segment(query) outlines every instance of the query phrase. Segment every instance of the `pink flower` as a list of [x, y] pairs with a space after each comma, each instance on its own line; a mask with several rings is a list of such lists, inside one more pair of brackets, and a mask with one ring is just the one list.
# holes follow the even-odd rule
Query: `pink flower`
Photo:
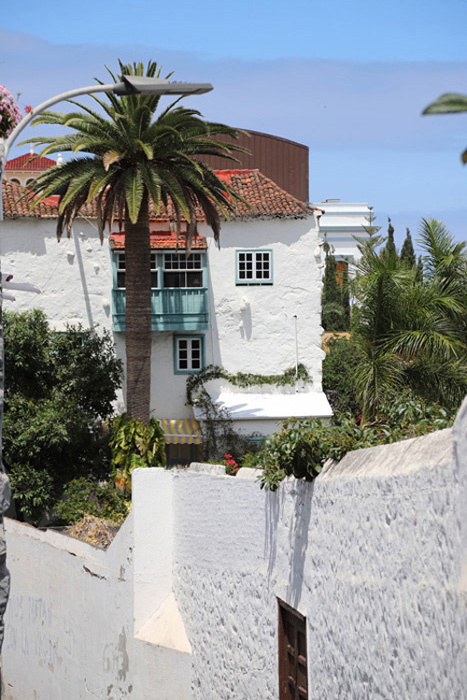
[[25, 111], [27, 114], [31, 113], [33, 108], [32, 107], [31, 105], [26, 105], [25, 107]]

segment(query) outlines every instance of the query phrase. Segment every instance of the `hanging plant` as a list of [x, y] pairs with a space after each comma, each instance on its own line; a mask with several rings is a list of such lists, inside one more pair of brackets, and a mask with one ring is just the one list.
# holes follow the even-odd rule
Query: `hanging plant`
[[22, 115], [15, 99], [4, 85], [0, 85], [0, 138], [7, 138], [11, 133], [15, 127], [22, 119]]

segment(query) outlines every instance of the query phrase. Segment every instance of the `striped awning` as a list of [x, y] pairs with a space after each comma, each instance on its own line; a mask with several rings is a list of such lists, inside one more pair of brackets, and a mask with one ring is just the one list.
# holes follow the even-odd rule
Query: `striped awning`
[[175, 444], [201, 444], [201, 434], [198, 422], [194, 419], [186, 418], [184, 419], [159, 419], [162, 428], [164, 433], [166, 443]]

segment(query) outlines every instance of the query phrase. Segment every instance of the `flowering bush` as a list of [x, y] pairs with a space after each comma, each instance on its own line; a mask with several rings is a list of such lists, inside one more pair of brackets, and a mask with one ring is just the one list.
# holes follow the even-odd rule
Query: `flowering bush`
[[234, 475], [238, 472], [239, 468], [239, 466], [237, 462], [233, 458], [231, 454], [225, 452], [224, 457], [224, 461], [226, 468], [226, 474], [230, 475]]
[[0, 85], [0, 138], [4, 138], [8, 137], [15, 127], [22, 119], [22, 115], [15, 100], [9, 91], [2, 85]]

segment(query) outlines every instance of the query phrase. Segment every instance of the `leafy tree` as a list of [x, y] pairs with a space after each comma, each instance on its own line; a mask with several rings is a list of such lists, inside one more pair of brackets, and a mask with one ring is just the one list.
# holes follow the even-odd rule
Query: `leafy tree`
[[[233, 159], [233, 153], [244, 150], [240, 146], [211, 138], [217, 135], [237, 137], [237, 131], [225, 125], [203, 121], [199, 112], [179, 106], [179, 99], [156, 115], [161, 97], [149, 95], [116, 96], [109, 93], [104, 99], [92, 96], [105, 115], [72, 101], [81, 110], [65, 114], [49, 110], [36, 118], [34, 124], [49, 124], [66, 127], [73, 132], [65, 135], [34, 137], [27, 142], [45, 145], [40, 155], [58, 152], [88, 153], [85, 157], [75, 158], [45, 172], [30, 186], [30, 191], [37, 201], [59, 192], [58, 238], [66, 230], [69, 236], [73, 221], [85, 203], [96, 200], [98, 231], [102, 237], [106, 226], [111, 227], [115, 217], [126, 234], [126, 351], [127, 410], [130, 416], [149, 422], [151, 365], [151, 298], [149, 217], [152, 206], [157, 212], [171, 204], [175, 212], [179, 230], [183, 217], [187, 223], [187, 255], [197, 228], [197, 206], [218, 240], [222, 215], [227, 215], [238, 195], [207, 166], [201, 162], [204, 155], [218, 155]], [[161, 70], [152, 60], [145, 70], [142, 62], [129, 65], [119, 64], [122, 75], [159, 77]], [[111, 78], [116, 82], [116, 78], [110, 70]]]
[[110, 470], [110, 456], [107, 431], [104, 425], [113, 412], [112, 405], [121, 382], [122, 364], [114, 355], [112, 338], [108, 333], [98, 336], [93, 331], [71, 326], [65, 333], [57, 334], [50, 330], [43, 312], [36, 310], [23, 313], [4, 313], [5, 365], [8, 378], [5, 389], [5, 405], [3, 429], [4, 460], [10, 474], [13, 492], [17, 506], [23, 514], [36, 520], [38, 512], [53, 504], [67, 481], [79, 475], [106, 476]]
[[406, 236], [403, 243], [401, 250], [400, 257], [401, 261], [408, 267], [413, 268], [416, 266], [416, 258], [409, 228], [406, 228]]
[[[423, 114], [435, 114], [458, 113], [467, 111], [467, 95], [455, 93], [447, 93], [442, 95], [434, 102], [429, 105], [424, 109]], [[467, 162], [467, 148], [461, 155], [461, 160], [465, 165]]]

